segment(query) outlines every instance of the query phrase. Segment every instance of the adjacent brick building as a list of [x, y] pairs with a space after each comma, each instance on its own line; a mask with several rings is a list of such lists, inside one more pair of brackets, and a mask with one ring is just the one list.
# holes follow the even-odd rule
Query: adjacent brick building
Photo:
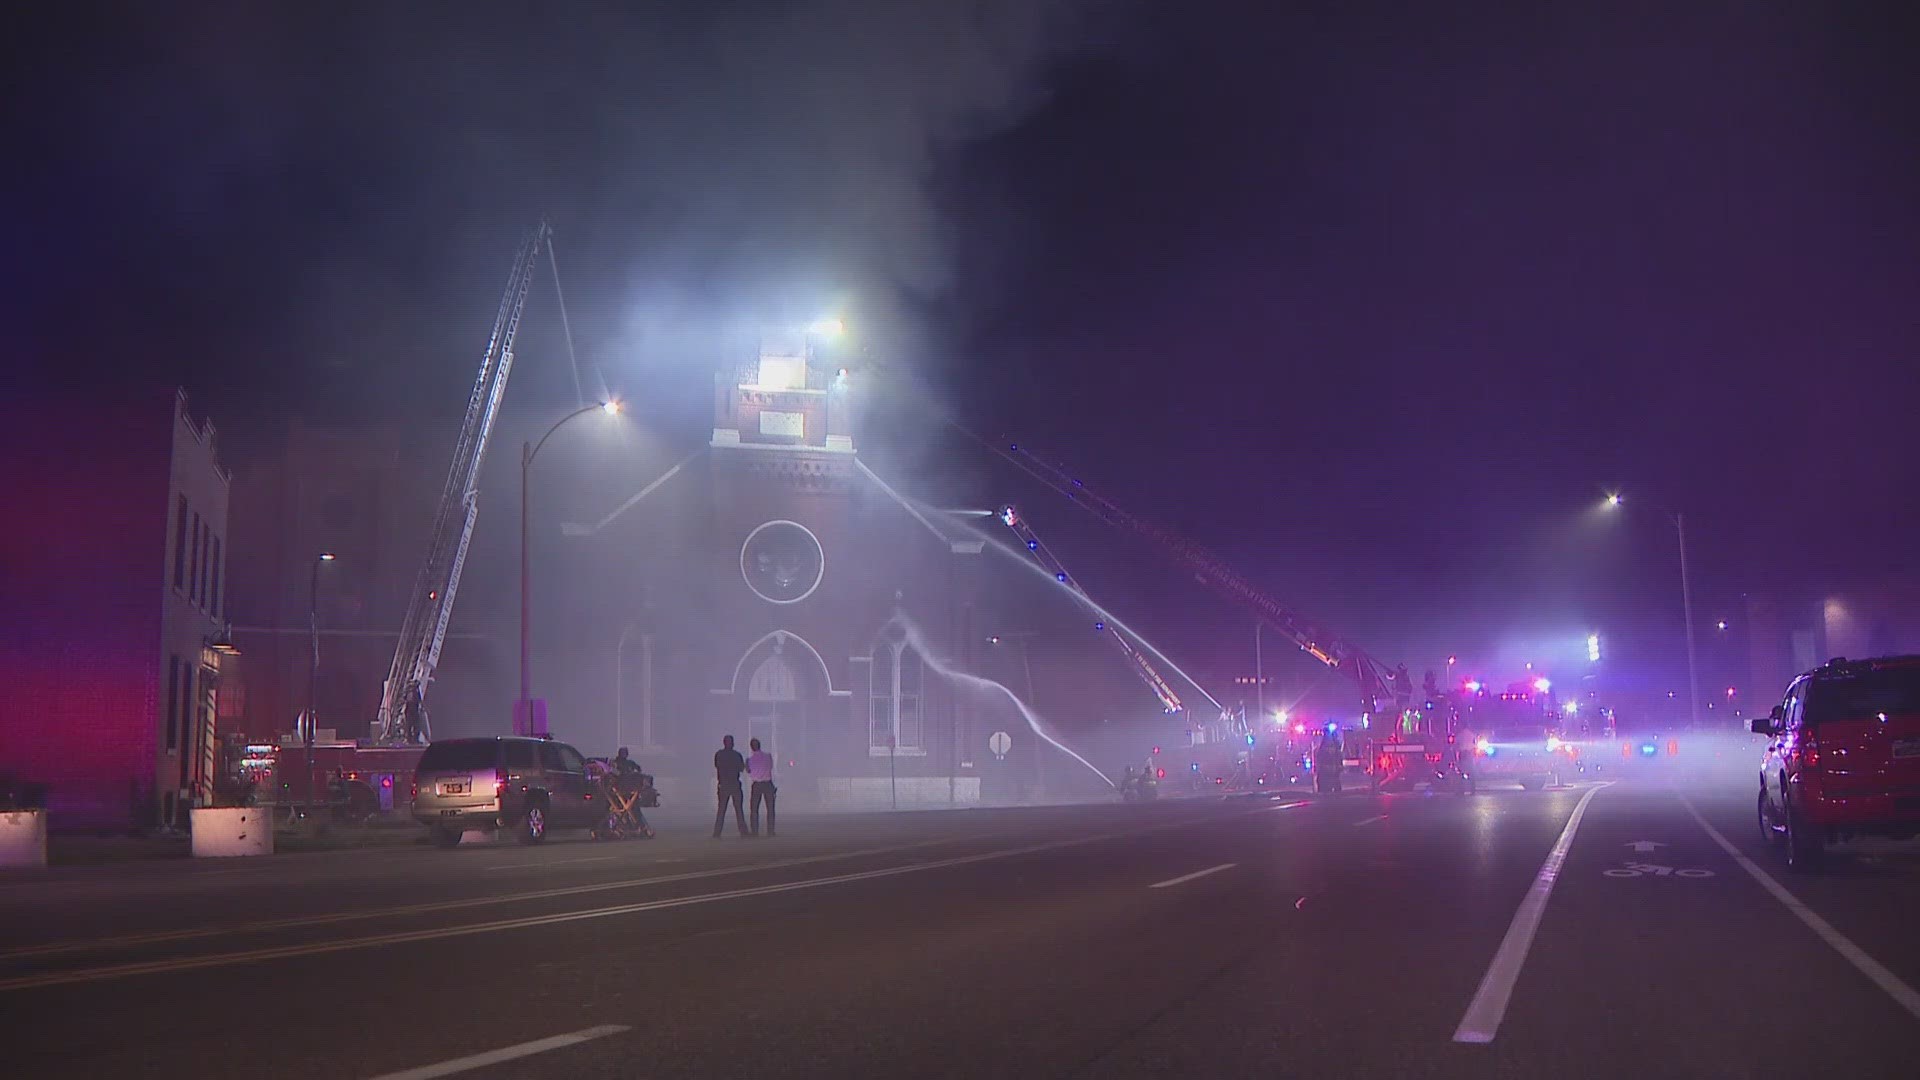
[[210, 799], [216, 770], [218, 685], [231, 651], [224, 636], [229, 475], [219, 459], [213, 424], [192, 418], [184, 391], [63, 399], [21, 394], [0, 398], [0, 458], [11, 465], [7, 520], [0, 536], [0, 771], [46, 789], [52, 825], [60, 828], [129, 828], [179, 820], [185, 808]]

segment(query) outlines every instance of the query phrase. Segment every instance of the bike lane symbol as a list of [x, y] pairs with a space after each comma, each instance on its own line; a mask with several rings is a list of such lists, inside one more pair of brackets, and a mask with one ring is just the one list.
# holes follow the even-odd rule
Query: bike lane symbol
[[1678, 868], [1650, 863], [1630, 862], [1620, 867], [1610, 868], [1603, 871], [1604, 876], [1615, 878], [1638, 878], [1643, 876], [1684, 878], [1697, 880], [1711, 878], [1716, 876], [1714, 871], [1702, 868]]

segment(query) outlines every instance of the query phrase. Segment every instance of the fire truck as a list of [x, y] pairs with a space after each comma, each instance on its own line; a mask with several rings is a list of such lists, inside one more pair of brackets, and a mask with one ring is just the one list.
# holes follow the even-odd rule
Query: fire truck
[[1584, 744], [1579, 738], [1564, 737], [1562, 712], [1556, 705], [1550, 680], [1541, 677], [1513, 683], [1496, 695], [1491, 689], [1475, 685], [1460, 707], [1456, 729], [1458, 739], [1466, 744], [1461, 764], [1470, 785], [1488, 782], [1514, 782], [1531, 791], [1557, 783], [1565, 784], [1585, 769], [1580, 752]]

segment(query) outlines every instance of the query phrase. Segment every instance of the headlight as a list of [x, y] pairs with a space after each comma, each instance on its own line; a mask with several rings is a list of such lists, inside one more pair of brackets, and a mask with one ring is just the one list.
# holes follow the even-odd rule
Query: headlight
[[1557, 752], [1562, 746], [1562, 742], [1558, 736], [1549, 736], [1547, 740], [1547, 750], [1550, 752]]
[[1476, 740], [1475, 747], [1478, 752], [1484, 755], [1491, 755], [1493, 752], [1493, 746], [1487, 738], [1481, 737]]

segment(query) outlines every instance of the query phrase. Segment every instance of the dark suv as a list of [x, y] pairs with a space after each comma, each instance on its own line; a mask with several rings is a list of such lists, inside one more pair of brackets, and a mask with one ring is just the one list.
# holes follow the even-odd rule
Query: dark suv
[[1771, 737], [1760, 780], [1757, 817], [1764, 836], [1785, 850], [1788, 863], [1799, 870], [1817, 868], [1828, 843], [1866, 834], [1906, 839], [1920, 834], [1920, 655], [1853, 661], [1837, 659], [1796, 678], [1769, 717], [1752, 720], [1751, 731]]
[[542, 738], [501, 737], [441, 740], [431, 744], [423, 753], [414, 776], [413, 813], [439, 845], [455, 846], [466, 830], [511, 831], [524, 843], [540, 843], [551, 828], [591, 828], [606, 815], [598, 787], [589, 782], [583, 756], [570, 745]]

